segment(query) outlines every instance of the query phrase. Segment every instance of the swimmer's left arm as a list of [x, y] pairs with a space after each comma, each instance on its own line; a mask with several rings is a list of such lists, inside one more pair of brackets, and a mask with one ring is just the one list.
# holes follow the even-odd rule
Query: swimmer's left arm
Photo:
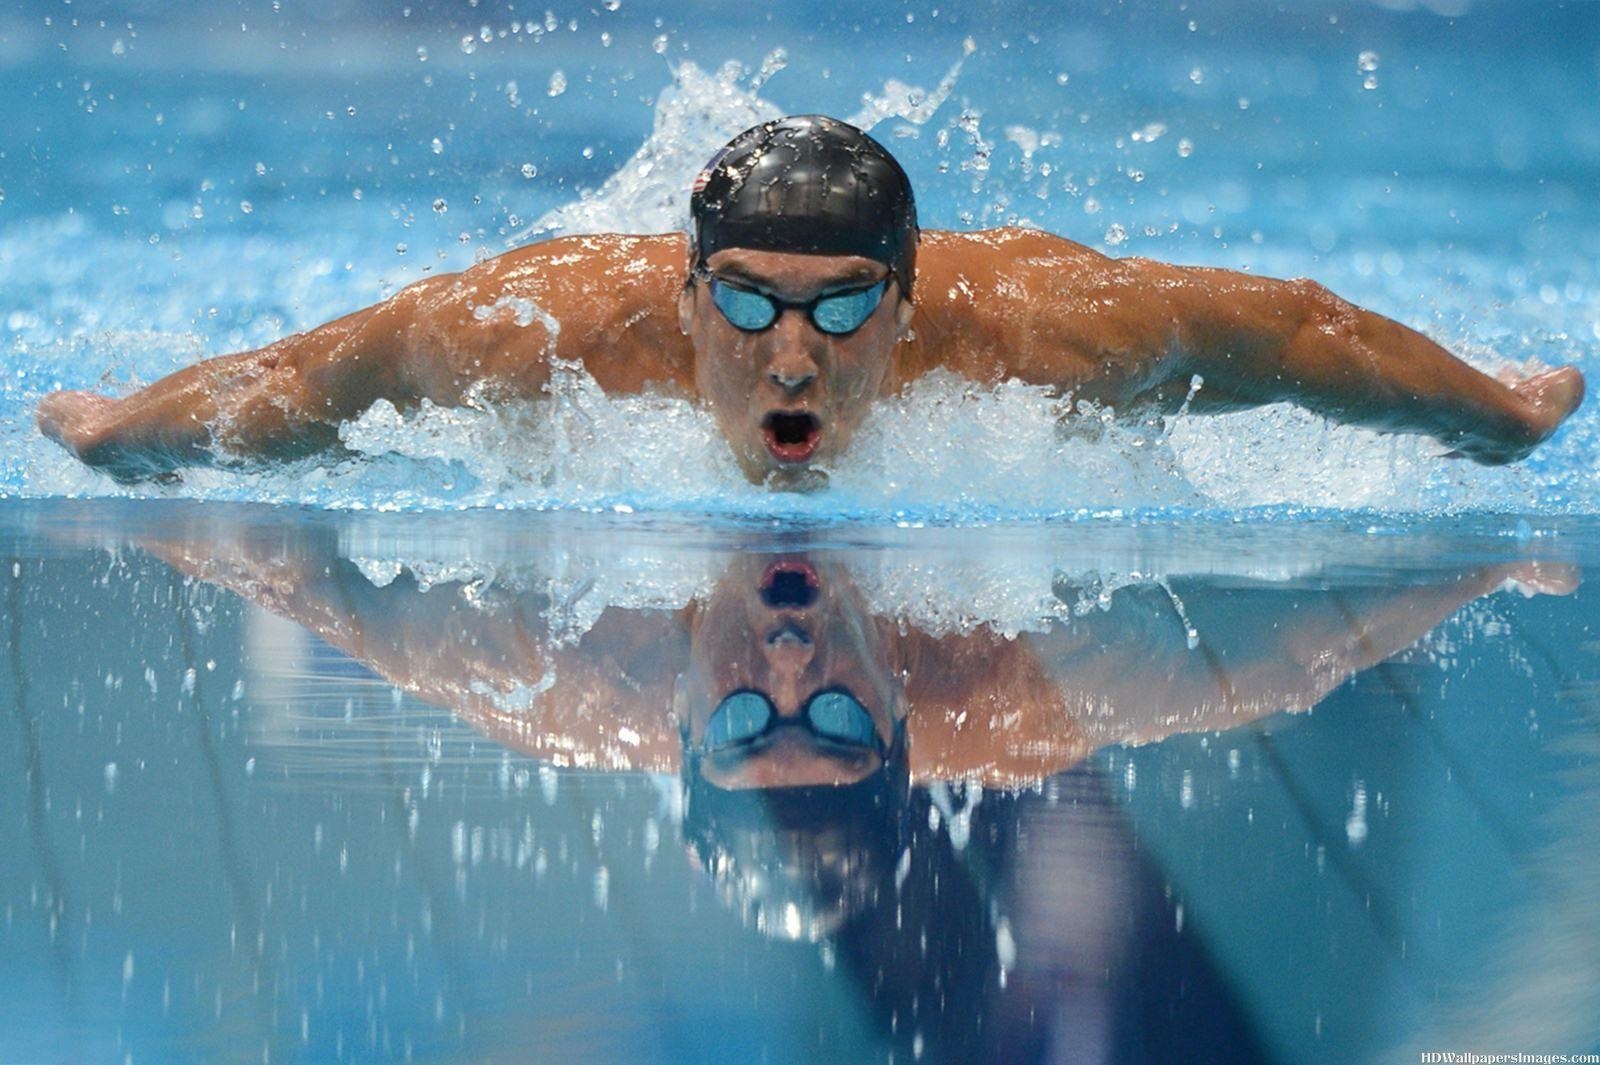
[[1320, 285], [1306, 280], [1279, 281], [1223, 270], [1179, 267], [1143, 260], [1123, 260], [1116, 267], [1133, 275], [1147, 296], [1150, 320], [1171, 324], [1158, 343], [1176, 342], [1176, 354], [1158, 391], [1161, 405], [1170, 409], [1187, 400], [1192, 411], [1217, 412], [1275, 402], [1291, 402], [1335, 420], [1389, 432], [1428, 434], [1462, 455], [1490, 465], [1523, 459], [1570, 415], [1584, 396], [1583, 377], [1569, 366], [1506, 383], [1476, 370], [1419, 332], [1339, 298]]

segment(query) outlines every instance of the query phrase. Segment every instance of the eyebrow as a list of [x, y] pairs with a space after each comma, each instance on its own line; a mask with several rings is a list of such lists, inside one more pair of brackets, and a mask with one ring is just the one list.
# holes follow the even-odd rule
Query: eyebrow
[[[870, 266], [851, 267], [840, 275], [826, 281], [813, 291], [815, 295], [823, 296], [842, 291], [869, 288], [879, 283], [886, 282], [892, 275], [892, 270], [887, 270], [882, 276], [873, 276]], [[715, 279], [742, 285], [771, 296], [784, 296], [782, 292], [769, 281], [753, 274], [735, 262], [710, 271]]]
[[[721, 773], [731, 776], [746, 766], [748, 762], [760, 757], [767, 748], [763, 745], [753, 747], [747, 745], [708, 753], [703, 756], [705, 763]], [[877, 757], [877, 752], [868, 749], [848, 748], [836, 746], [814, 745], [813, 753], [843, 768], [854, 769], [867, 765]], [[879, 766], [873, 765], [872, 770], [876, 770]]]

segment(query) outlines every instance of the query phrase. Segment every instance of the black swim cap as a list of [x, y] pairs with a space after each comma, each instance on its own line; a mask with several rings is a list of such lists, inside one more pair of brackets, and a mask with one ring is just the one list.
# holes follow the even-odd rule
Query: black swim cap
[[910, 294], [918, 230], [912, 189], [907, 175], [887, 150], [860, 129], [826, 116], [792, 116], [761, 124], [738, 135], [709, 160], [695, 182], [690, 204], [696, 266], [724, 247], [828, 255], [857, 255], [890, 265], [905, 293]]

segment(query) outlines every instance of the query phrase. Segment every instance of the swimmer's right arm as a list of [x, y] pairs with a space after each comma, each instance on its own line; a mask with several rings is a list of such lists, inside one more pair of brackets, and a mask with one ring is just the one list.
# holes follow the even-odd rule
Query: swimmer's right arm
[[[281, 460], [327, 451], [337, 446], [339, 425], [384, 398], [403, 408], [428, 395], [444, 399], [444, 365], [419, 374], [419, 353], [425, 346], [442, 353], [452, 350], [450, 311], [461, 301], [461, 277], [441, 276], [415, 284], [387, 301], [253, 351], [210, 359], [176, 372], [121, 400], [90, 392], [57, 392], [42, 399], [37, 414], [38, 427], [84, 462], [126, 482], [161, 477], [182, 467], [236, 459]], [[460, 364], [446, 357], [441, 364]]]
[[444, 406], [461, 405], [481, 386], [490, 386], [495, 399], [539, 396], [548, 381], [552, 358], [580, 360], [606, 390], [635, 391], [649, 381], [679, 381], [687, 364], [673, 306], [683, 251], [680, 237], [659, 238], [564, 238], [524, 248], [458, 273], [419, 281], [382, 303], [258, 350], [201, 361], [122, 399], [86, 392], [57, 392], [43, 398], [37, 410], [38, 428], [86, 463], [127, 482], [167, 476], [183, 467], [239, 461], [292, 459], [338, 448], [340, 426], [382, 399], [404, 409], [425, 400]]

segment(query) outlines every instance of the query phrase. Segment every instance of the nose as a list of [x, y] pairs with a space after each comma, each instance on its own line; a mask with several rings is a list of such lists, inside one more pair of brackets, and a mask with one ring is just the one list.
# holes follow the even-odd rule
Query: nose
[[762, 649], [772, 674], [772, 688], [781, 710], [794, 702], [791, 690], [804, 673], [813, 659], [814, 645], [809, 633], [794, 621], [788, 621], [766, 636]]
[[767, 368], [767, 375], [770, 381], [788, 397], [798, 396], [815, 380], [819, 372], [818, 362], [810, 348], [815, 339], [810, 335], [809, 324], [800, 313], [788, 309], [772, 329], [774, 349]]

